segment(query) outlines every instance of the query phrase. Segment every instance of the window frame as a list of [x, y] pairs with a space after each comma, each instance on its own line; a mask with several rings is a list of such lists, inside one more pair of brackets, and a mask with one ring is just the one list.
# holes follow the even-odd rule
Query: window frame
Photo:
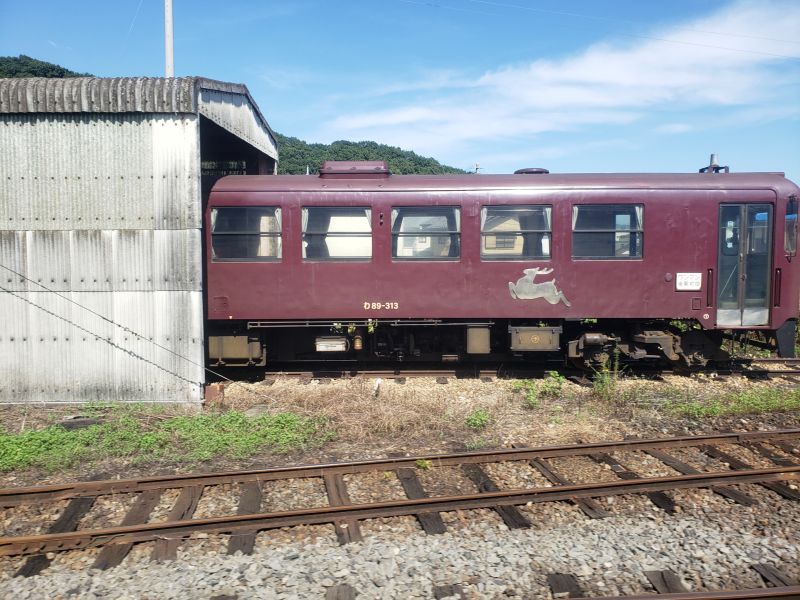
[[[414, 205], [400, 205], [392, 206], [390, 215], [391, 253], [391, 260], [402, 262], [460, 262], [462, 257], [461, 246], [462, 214], [462, 205], [437, 205], [431, 206], [412, 204]], [[409, 211], [413, 214], [407, 216], [436, 216], [436, 212], [444, 213], [451, 210], [456, 222], [456, 229], [409, 232], [395, 231], [395, 221], [402, 211]], [[400, 240], [404, 238], [425, 238], [431, 238], [431, 246], [434, 238], [449, 238], [451, 246], [448, 252], [452, 253], [454, 241], [458, 253], [454, 256], [401, 256], [397, 255], [400, 244]], [[413, 215], [414, 211], [419, 211], [420, 215]], [[452, 217], [444, 214], [445, 218], [448, 220]], [[424, 211], [433, 211], [426, 215]]]
[[[308, 205], [301, 207], [301, 225], [300, 229], [301, 259], [305, 262], [372, 262], [374, 255], [373, 207], [365, 205]], [[363, 211], [369, 230], [365, 231], [328, 231], [324, 233], [307, 231], [307, 227], [310, 220], [310, 214], [306, 217], [307, 211], [313, 210], [344, 211]], [[307, 257], [307, 236], [321, 236], [325, 242], [328, 238], [369, 238], [369, 255], [339, 256], [321, 256]], [[328, 225], [330, 227], [330, 218]]]
[[[229, 262], [281, 262], [283, 258], [283, 219], [281, 206], [275, 205], [250, 205], [246, 206], [238, 205], [233, 206], [227, 205], [213, 206], [210, 212], [211, 260], [218, 263]], [[231, 210], [256, 211], [265, 209], [272, 210], [272, 215], [277, 222], [278, 230], [271, 232], [241, 230], [221, 231], [215, 231], [219, 211]], [[270, 238], [277, 238], [277, 254], [266, 256], [234, 257], [219, 257], [215, 255], [215, 238], [231, 236]]]
[[[644, 218], [645, 206], [644, 202], [626, 203], [588, 203], [572, 205], [572, 224], [571, 228], [572, 234], [571, 259], [580, 261], [591, 260], [635, 261], [644, 259]], [[638, 236], [637, 248], [640, 252], [636, 255], [592, 256], [576, 256], [575, 252], [576, 242], [576, 237], [585, 234], [614, 234], [614, 244], [616, 248], [618, 234], [625, 234]], [[608, 228], [576, 229], [580, 210], [584, 207], [604, 207], [614, 209], [613, 217], [615, 225], [614, 229]], [[629, 214], [630, 209], [633, 209], [633, 215], [637, 217], [637, 228], [631, 224], [628, 228], [622, 229], [616, 227], [617, 217]], [[619, 209], [626, 209], [626, 212], [615, 213]]]
[[[550, 261], [552, 257], [553, 231], [553, 208], [551, 204], [487, 204], [481, 206], [480, 214], [479, 253], [481, 261]], [[523, 229], [489, 232], [484, 231], [484, 226], [488, 219], [490, 209], [494, 209], [500, 212], [514, 212], [523, 209], [543, 209], [545, 223], [549, 223], [549, 229]], [[487, 236], [493, 236], [497, 239], [502, 236], [506, 238], [513, 237], [515, 241], [511, 248], [516, 244], [516, 238], [526, 234], [546, 234], [548, 242], [548, 254], [544, 256], [529, 256], [522, 254], [485, 254]], [[503, 250], [502, 246], [497, 246], [494, 250]]]

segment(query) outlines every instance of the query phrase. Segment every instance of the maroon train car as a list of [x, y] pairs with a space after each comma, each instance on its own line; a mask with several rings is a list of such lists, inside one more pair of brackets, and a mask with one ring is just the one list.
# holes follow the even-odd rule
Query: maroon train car
[[798, 187], [779, 173], [730, 173], [714, 166], [699, 174], [553, 174], [529, 168], [512, 175], [392, 176], [383, 162], [325, 162], [318, 176], [228, 176], [215, 183], [206, 210], [208, 343], [212, 365], [249, 365], [298, 360], [390, 361], [432, 361], [501, 360], [561, 357], [590, 367], [605, 363], [614, 352], [624, 360], [664, 361], [685, 366], [702, 365], [720, 355], [721, 330], [765, 330], [775, 336], [781, 356], [792, 356], [800, 292], [797, 251]]

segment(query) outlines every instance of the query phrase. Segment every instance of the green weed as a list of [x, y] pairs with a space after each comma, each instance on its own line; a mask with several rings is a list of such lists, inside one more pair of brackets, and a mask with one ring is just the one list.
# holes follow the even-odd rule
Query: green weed
[[531, 380], [517, 380], [512, 385], [512, 391], [517, 392], [524, 392], [524, 402], [525, 406], [531, 409], [535, 409], [539, 407], [540, 403], [539, 396], [539, 390], [535, 381]]
[[617, 391], [618, 383], [621, 373], [619, 361], [620, 354], [618, 349], [614, 348], [612, 357], [604, 362], [600, 369], [594, 371], [593, 385], [593, 394], [600, 400], [607, 402], [613, 399]]
[[419, 459], [415, 461], [415, 463], [416, 467], [421, 470], [429, 470], [432, 466], [432, 461], [428, 459]]
[[704, 418], [743, 414], [752, 414], [800, 410], [800, 390], [782, 390], [774, 388], [750, 390], [730, 395], [699, 400], [677, 400], [670, 402], [667, 406], [668, 412], [676, 415], [699, 419]]
[[104, 406], [91, 409], [101, 411], [109, 421], [85, 429], [71, 430], [55, 425], [36, 431], [27, 431], [17, 434], [0, 434], [0, 472], [35, 467], [54, 470], [102, 458], [126, 458], [136, 463], [160, 460], [191, 462], [206, 460], [217, 457], [245, 458], [265, 449], [282, 452], [329, 440], [331, 435], [324, 420], [307, 418], [291, 413], [250, 417], [237, 412], [231, 412], [219, 415], [200, 415], [147, 419], [152, 413], [135, 415], [133, 407]]
[[476, 438], [466, 441], [464, 445], [467, 450], [472, 451], [476, 451], [485, 449], [491, 445], [495, 445], [497, 443], [489, 439], [482, 437], [476, 437]]
[[556, 371], [548, 371], [540, 386], [540, 391], [543, 396], [550, 397], [559, 397], [561, 394], [563, 386], [566, 383], [567, 379]]
[[471, 413], [465, 420], [467, 426], [473, 429], [483, 429], [490, 423], [490, 414], [484, 409], [478, 409]]

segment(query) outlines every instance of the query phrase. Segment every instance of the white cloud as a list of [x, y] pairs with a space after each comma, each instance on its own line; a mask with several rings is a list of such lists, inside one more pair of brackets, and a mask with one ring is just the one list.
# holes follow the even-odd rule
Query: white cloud
[[265, 83], [268, 87], [283, 91], [291, 89], [307, 83], [314, 80], [314, 76], [312, 72], [295, 69], [291, 70], [271, 67], [268, 71], [257, 73], [257, 78]]
[[693, 128], [691, 126], [685, 123], [665, 123], [655, 128], [655, 133], [672, 134], [678, 134], [685, 133], [691, 130]]
[[[644, 32], [637, 39], [596, 44], [572, 56], [556, 59], [538, 59], [526, 64], [500, 67], [476, 76], [445, 71], [426, 74], [417, 81], [401, 83], [361, 95], [357, 111], [342, 111], [313, 136], [317, 139], [373, 139], [429, 153], [446, 153], [487, 138], [527, 139], [547, 132], [581, 130], [592, 126], [630, 123], [647, 114], [654, 130], [660, 133], [681, 133], [689, 130], [689, 126], [675, 120], [682, 119], [680, 112], [735, 109], [739, 111], [758, 106], [785, 113], [794, 96], [785, 90], [797, 85], [800, 45], [792, 41], [800, 27], [800, 2], [735, 2], [708, 16], [666, 29]], [[372, 108], [388, 101], [395, 100], [392, 108]]]

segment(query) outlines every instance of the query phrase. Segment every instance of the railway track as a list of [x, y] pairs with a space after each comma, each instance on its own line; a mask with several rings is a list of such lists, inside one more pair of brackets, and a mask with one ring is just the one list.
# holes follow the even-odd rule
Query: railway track
[[[359, 523], [369, 519], [414, 515], [426, 534], [443, 533], [447, 527], [441, 517], [441, 512], [493, 509], [511, 529], [531, 526], [519, 506], [545, 502], [570, 502], [592, 519], [609, 515], [596, 498], [629, 494], [643, 494], [660, 509], [670, 513], [676, 510], [676, 501], [668, 494], [671, 490], [705, 488], [738, 504], [751, 505], [758, 502], [733, 485], [757, 484], [792, 502], [800, 500], [797, 482], [800, 477], [800, 428], [767, 432], [732, 433], [531, 448], [519, 447], [490, 451], [407, 457], [243, 471], [72, 483], [33, 487], [0, 489], [0, 507], [7, 512], [37, 504], [45, 514], [60, 514], [41, 534], [0, 536], [0, 557], [28, 556], [18, 575], [33, 576], [47, 567], [54, 552], [101, 547], [93, 566], [101, 569], [119, 565], [135, 544], [150, 543], [154, 560], [174, 559], [180, 541], [200, 533], [229, 536], [228, 552], [252, 552], [256, 536], [260, 531], [302, 525], [333, 524], [340, 544], [362, 539]], [[329, 505], [292, 510], [262, 511], [262, 487], [268, 482], [289, 486], [298, 479], [315, 479], [323, 483]], [[345, 477], [366, 473], [394, 474], [407, 497], [368, 503], [351, 503]], [[487, 465], [514, 462], [544, 478], [551, 485], [516, 489], [501, 489], [485, 469]], [[429, 496], [418, 475], [432, 476], [441, 468], [458, 468], [475, 486], [469, 494]], [[97, 499], [105, 496], [126, 497], [131, 500], [126, 516], [115, 526], [85, 528], [80, 525]], [[574, 483], [552, 463], [563, 457], [587, 457], [595, 463], [605, 465], [615, 475], [614, 479]], [[238, 493], [236, 514], [220, 514], [205, 518], [192, 518], [203, 493], [218, 486], [232, 486], [229, 493]], [[645, 454], [673, 470], [678, 475], [650, 477], [626, 467], [615, 454], [631, 452]], [[670, 453], [675, 450], [699, 452], [725, 467], [714, 471], [702, 471]], [[179, 491], [165, 518], [150, 520], [150, 514], [166, 490]], [[758, 468], [737, 457], [743, 449], [761, 458], [762, 466]], [[66, 507], [59, 511], [54, 504], [66, 501]]]
[[[497, 363], [455, 365], [446, 363], [418, 366], [410, 364], [388, 368], [384, 365], [358, 365], [344, 362], [340, 367], [331, 362], [320, 363], [272, 365], [266, 373], [262, 370], [250, 378], [291, 377], [302, 380], [321, 379], [343, 379], [357, 377], [368, 377], [394, 380], [421, 377], [478, 379], [485, 378], [515, 378], [520, 379], [541, 377], [550, 371], [556, 371], [577, 381], [590, 382], [591, 373], [572, 367], [566, 367], [560, 362], [528, 365]], [[727, 364], [692, 372], [692, 374], [741, 375], [752, 378], [789, 377], [800, 374], [800, 358], [770, 358], [734, 358]], [[666, 368], [626, 366], [624, 372], [640, 375], [686, 374]], [[786, 368], [774, 368], [779, 365]]]
[[800, 600], [800, 585], [778, 569], [768, 564], [754, 564], [751, 568], [759, 574], [766, 587], [734, 590], [690, 592], [677, 574], [669, 570], [651, 571], [644, 571], [645, 577], [659, 595], [655, 596], [651, 594], [627, 596], [587, 597], [583, 592], [577, 578], [570, 574], [554, 573], [547, 576], [548, 585], [554, 598], [585, 598], [589, 600], [650, 600], [656, 598], [663, 600], [751, 600], [773, 598]]

